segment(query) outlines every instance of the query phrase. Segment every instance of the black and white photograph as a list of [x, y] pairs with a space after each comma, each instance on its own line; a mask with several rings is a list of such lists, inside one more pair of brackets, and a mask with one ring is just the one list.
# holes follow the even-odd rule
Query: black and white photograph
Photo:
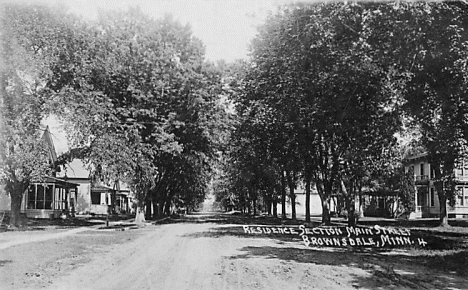
[[0, 289], [11, 290], [167, 290], [276, 290], [414, 289], [468, 290], [468, 1], [355, 0], [0, 0]]

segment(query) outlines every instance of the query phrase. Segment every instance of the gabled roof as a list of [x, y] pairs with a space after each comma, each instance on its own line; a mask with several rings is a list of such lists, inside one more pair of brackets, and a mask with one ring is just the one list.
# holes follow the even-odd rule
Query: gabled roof
[[424, 159], [427, 159], [428, 155], [427, 151], [422, 153], [416, 154], [408, 156], [404, 158], [403, 163], [407, 164], [413, 162]]
[[[72, 162], [65, 165], [65, 170], [63, 170], [59, 173], [59, 177], [64, 178], [68, 178], [68, 179], [77, 181], [90, 180], [90, 171], [86, 167], [82, 159], [73, 159]], [[104, 184], [101, 182], [93, 182], [92, 190], [101, 191], [110, 191], [115, 190], [122, 193], [126, 192], [130, 192], [130, 186], [128, 182], [124, 180], [120, 179], [114, 184]]]
[[54, 165], [57, 160], [57, 156], [54, 144], [52, 138], [49, 128], [47, 125], [42, 136], [42, 140], [48, 145], [49, 153], [49, 157]]

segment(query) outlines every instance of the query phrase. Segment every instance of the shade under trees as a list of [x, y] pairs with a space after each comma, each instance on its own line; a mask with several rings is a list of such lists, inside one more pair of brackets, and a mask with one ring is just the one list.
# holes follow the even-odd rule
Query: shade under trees
[[[307, 189], [314, 184], [322, 200], [322, 223], [330, 223], [329, 206], [331, 196], [338, 194], [345, 199], [350, 225], [354, 224], [356, 197], [379, 178], [376, 174], [392, 161], [397, 143], [397, 134], [409, 127], [420, 131], [422, 138], [419, 142], [429, 154], [431, 164], [436, 172], [436, 186], [441, 206], [441, 222], [446, 223], [446, 199], [454, 196], [453, 179], [454, 169], [463, 156], [466, 139], [464, 135], [466, 108], [464, 75], [466, 35], [466, 8], [463, 3], [419, 2], [398, 2], [324, 3], [287, 5], [268, 18], [252, 43], [251, 64], [246, 75], [246, 89], [238, 100], [240, 113], [253, 123], [264, 124], [254, 129], [251, 140], [263, 139], [265, 144], [273, 144], [282, 150], [274, 155], [279, 161], [291, 147], [290, 156], [300, 156], [300, 161], [292, 162], [300, 167], [302, 180]], [[283, 133], [286, 138], [280, 139], [263, 132], [273, 125], [276, 136]], [[275, 163], [276, 171], [283, 172], [285, 164]], [[260, 150], [266, 154], [270, 147], [262, 146]], [[257, 107], [268, 114], [258, 114]], [[398, 183], [402, 186], [405, 182], [401, 179]], [[306, 211], [306, 221], [310, 217]]]
[[[159, 20], [151, 19], [137, 9], [121, 12], [102, 13], [97, 21], [88, 22], [72, 17], [66, 17], [64, 10], [59, 13], [48, 7], [7, 4], [7, 13], [10, 17], [25, 16], [19, 20], [22, 30], [12, 31], [12, 35], [25, 40], [17, 46], [27, 51], [28, 55], [41, 61], [39, 68], [48, 72], [40, 78], [44, 106], [36, 106], [31, 98], [25, 109], [32, 107], [38, 110], [38, 116], [23, 115], [31, 122], [39, 123], [45, 114], [52, 113], [65, 123], [71, 150], [59, 159], [64, 163], [74, 158], [83, 158], [92, 171], [94, 178], [110, 184], [124, 178], [133, 187], [137, 201], [137, 219], [144, 219], [144, 206], [151, 209], [149, 217], [170, 213], [174, 205], [194, 208], [203, 200], [208, 188], [211, 172], [222, 146], [219, 136], [223, 131], [225, 111], [218, 99], [222, 90], [219, 73], [216, 66], [205, 61], [203, 43], [193, 36], [189, 26], [180, 24], [169, 16]], [[38, 27], [45, 18], [48, 26]], [[13, 108], [12, 114], [20, 112]], [[35, 163], [44, 161], [36, 158]], [[45, 15], [36, 16], [39, 11]]]
[[65, 122], [71, 150], [60, 159], [64, 162], [73, 158], [84, 158], [96, 178], [108, 183], [123, 179], [130, 181], [136, 195], [138, 220], [170, 214], [174, 206], [194, 208], [203, 200], [211, 185], [219, 201], [226, 207], [237, 207], [255, 215], [259, 209], [277, 217], [277, 204], [281, 202], [282, 218], [286, 218], [286, 203], [290, 201], [295, 216], [295, 188], [300, 181], [306, 190], [306, 221], [310, 221], [310, 195], [313, 187], [321, 197], [322, 223], [329, 224], [331, 199], [343, 203], [350, 225], [355, 225], [361, 193], [370, 188], [391, 189], [400, 188], [407, 207], [411, 209], [411, 184], [399, 165], [404, 157], [398, 136], [406, 136], [409, 129], [418, 132], [418, 145], [427, 153], [435, 175], [435, 187], [439, 197], [441, 224], [447, 225], [447, 201], [453, 202], [456, 196], [454, 170], [465, 158], [468, 132], [467, 83], [468, 44], [466, 3], [458, 2], [395, 2], [312, 3], [285, 5], [267, 19], [252, 42], [250, 60], [243, 62], [213, 64], [205, 61], [203, 44], [193, 35], [189, 26], [181, 24], [170, 17], [152, 19], [136, 8], [121, 12], [101, 13], [97, 21], [86, 22], [59, 9], [42, 6], [5, 4], [3, 14], [1, 84], [3, 145], [1, 178], [12, 198], [13, 223], [17, 224], [22, 194], [31, 182], [40, 181], [54, 168], [47, 164], [46, 150], [38, 140], [40, 120], [51, 112]]

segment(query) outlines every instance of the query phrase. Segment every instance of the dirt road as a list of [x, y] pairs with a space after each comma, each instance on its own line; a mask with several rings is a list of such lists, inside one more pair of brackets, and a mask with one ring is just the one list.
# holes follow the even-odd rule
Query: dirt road
[[[468, 278], [450, 269], [443, 271], [434, 269], [415, 253], [405, 252], [395, 252], [379, 253], [371, 251], [353, 252], [328, 248], [308, 248], [296, 238], [277, 239], [266, 236], [244, 235], [242, 225], [192, 221], [187, 223], [152, 225], [130, 231], [80, 231], [74, 235], [37, 243], [23, 244], [0, 251], [0, 261], [11, 261], [0, 264], [0, 271], [10, 271], [12, 275], [24, 276], [12, 280], [8, 275], [0, 276], [14, 289], [230, 289], [468, 289]], [[37, 257], [30, 257], [28, 275], [23, 273], [28, 266], [14, 259], [27, 259], [27, 254], [18, 258], [18, 253], [46, 250], [47, 246], [52, 248], [48, 252], [41, 253], [42, 258], [46, 255], [58, 256], [57, 261], [39, 262]], [[34, 273], [30, 267], [36, 267]], [[204, 217], [197, 216], [198, 221]]]
[[221, 289], [220, 281], [217, 277], [221, 270], [222, 255], [230, 254], [226, 252], [227, 248], [218, 240], [208, 237], [203, 237], [204, 233], [208, 233], [213, 224], [172, 224], [155, 227], [150, 226], [142, 231], [146, 232], [142, 237], [130, 243], [119, 246], [110, 253], [92, 261], [84, 267], [78, 269], [69, 275], [54, 283], [55, 289], [70, 289], [70, 285], [76, 285], [76, 289]]

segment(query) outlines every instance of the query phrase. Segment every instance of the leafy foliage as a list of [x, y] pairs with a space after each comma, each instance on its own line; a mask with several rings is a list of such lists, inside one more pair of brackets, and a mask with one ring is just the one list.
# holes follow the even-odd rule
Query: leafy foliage
[[2, 96], [1, 108], [1, 145], [3, 149], [1, 153], [0, 182], [5, 185], [5, 189], [11, 198], [11, 218], [10, 223], [14, 226], [18, 226], [20, 221], [19, 216], [23, 193], [31, 183], [43, 181], [45, 177], [51, 173], [55, 165], [50, 163], [48, 147], [40, 137], [43, 133], [40, 124], [43, 116], [46, 99], [44, 92], [44, 83], [49, 73], [46, 65], [53, 57], [52, 53], [43, 45], [44, 41], [57, 42], [57, 37], [54, 33], [57, 23], [61, 22], [58, 11], [47, 10], [42, 7], [35, 7], [28, 9], [14, 5], [5, 5], [5, 12], [2, 18], [2, 55], [0, 95]]
[[[299, 169], [304, 183], [309, 184], [312, 179], [322, 199], [324, 224], [329, 222], [328, 207], [330, 197], [336, 193], [345, 197], [349, 211], [353, 212], [356, 196], [364, 188], [377, 181], [397, 179], [397, 174], [383, 174], [382, 170], [395, 161], [394, 154], [398, 136], [408, 135], [405, 130], [417, 128], [421, 138], [419, 143], [429, 154], [431, 164], [439, 171], [437, 179], [441, 181], [438, 191], [441, 203], [445, 207], [445, 197], [453, 198], [454, 166], [463, 157], [465, 146], [466, 110], [465, 93], [466, 41], [464, 3], [416, 2], [398, 2], [392, 3], [323, 3], [287, 5], [269, 17], [252, 43], [251, 62], [244, 77], [244, 89], [236, 98], [238, 111], [244, 121], [241, 123], [244, 142], [249, 146], [248, 159], [235, 159], [244, 164], [247, 171], [253, 174], [258, 169], [247, 167], [249, 161], [260, 155], [279, 173], [293, 163]], [[391, 181], [405, 189], [411, 186], [400, 180]], [[410, 208], [411, 198], [405, 198]], [[415, 192], [404, 190], [408, 196]], [[245, 129], [246, 123], [255, 125]], [[402, 161], [403, 156], [399, 156], [397, 162]], [[276, 174], [276, 182], [282, 175]]]
[[[195, 207], [203, 200], [210, 181], [212, 169], [223, 147], [224, 121], [227, 115], [218, 97], [222, 90], [219, 72], [215, 66], [204, 61], [204, 48], [201, 42], [193, 36], [190, 27], [174, 21], [170, 16], [157, 20], [151, 19], [137, 9], [121, 12], [102, 13], [97, 22], [85, 22], [72, 16], [63, 21], [54, 16], [45, 20], [37, 17], [37, 13], [55, 13], [53, 9], [41, 6], [35, 7], [14, 6], [8, 15], [13, 18], [24, 13], [20, 21], [22, 30], [13, 32], [22, 37], [19, 46], [42, 62], [39, 67], [46, 72], [40, 75], [42, 103], [37, 108], [41, 114], [53, 113], [67, 124], [66, 129], [71, 150], [60, 158], [62, 164], [78, 157], [84, 159], [92, 170], [96, 179], [112, 183], [119, 179], [131, 180], [140, 209], [152, 201], [162, 210], [156, 214], [170, 213], [173, 204]], [[42, 30], [32, 26], [41, 25], [42, 21], [48, 24]], [[40, 122], [42, 115], [35, 119], [25, 115], [29, 119]]]

